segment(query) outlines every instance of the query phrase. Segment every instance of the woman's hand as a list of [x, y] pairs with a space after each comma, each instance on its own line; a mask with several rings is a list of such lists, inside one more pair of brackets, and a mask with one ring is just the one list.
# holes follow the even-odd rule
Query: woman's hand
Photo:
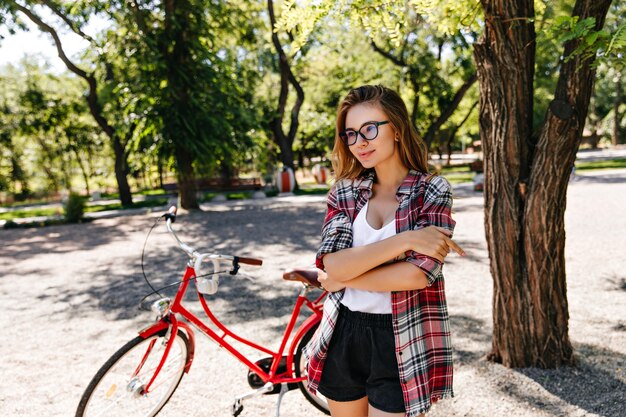
[[345, 284], [339, 281], [332, 280], [323, 270], [318, 269], [318, 280], [321, 284], [323, 289], [330, 292], [334, 292], [339, 291], [345, 288]]
[[436, 259], [443, 263], [446, 256], [453, 250], [462, 256], [466, 256], [464, 250], [459, 246], [450, 238], [450, 234], [448, 230], [434, 226], [429, 226], [422, 229], [407, 231], [402, 233], [408, 249]]

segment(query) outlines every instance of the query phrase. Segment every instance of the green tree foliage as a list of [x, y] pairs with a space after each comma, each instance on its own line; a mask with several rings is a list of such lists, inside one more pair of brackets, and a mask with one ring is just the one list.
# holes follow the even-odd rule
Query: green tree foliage
[[610, 38], [606, 38], [604, 47], [608, 52], [600, 54], [594, 88], [587, 125], [590, 134], [588, 140], [591, 145], [596, 145], [603, 139], [615, 145], [626, 142], [626, 83], [625, 79], [626, 71], [626, 53], [625, 49], [626, 41], [626, 5], [622, 2], [614, 2], [609, 10], [604, 28], [606, 32], [612, 34]]
[[77, 65], [66, 53], [64, 46], [58, 31], [39, 16], [39, 11], [35, 7], [40, 3], [46, 8], [47, 12], [55, 15], [60, 18], [64, 25], [72, 31], [95, 46], [95, 40], [83, 32], [81, 27], [89, 13], [78, 13], [82, 10], [76, 7], [85, 7], [89, 10], [98, 11], [91, 6], [85, 6], [84, 2], [74, 3], [69, 3], [69, 11], [64, 3], [53, 0], [42, 0], [36, 3], [28, 1], [20, 2], [13, 0], [6, 0], [2, 5], [3, 19], [8, 15], [19, 24], [21, 17], [25, 16], [41, 30], [51, 36], [59, 57], [69, 71], [83, 79], [88, 87], [88, 92], [85, 96], [90, 113], [102, 131], [108, 136], [112, 146], [115, 158], [115, 175], [122, 204], [126, 206], [132, 204], [132, 198], [127, 178], [128, 170], [123, 140], [119, 136], [109, 121], [108, 117], [103, 114], [99, 94], [99, 83], [91, 70], [86, 70]]
[[0, 130], [2, 158], [0, 175], [7, 191], [26, 197], [32, 192], [38, 194], [68, 190], [75, 184], [88, 192], [94, 182], [101, 185], [109, 165], [102, 155], [105, 148], [102, 135], [90, 116], [81, 95], [82, 86], [77, 78], [49, 74], [45, 68], [25, 60], [19, 67], [3, 67], [0, 86], [2, 93], [1, 102], [4, 110], [0, 116]]
[[69, 194], [69, 195], [67, 200], [64, 205], [64, 218], [66, 222], [72, 223], [76, 223], [80, 222], [83, 218], [85, 209], [85, 198], [79, 194], [73, 192]]
[[228, 177], [234, 165], [243, 162], [238, 158], [251, 143], [250, 132], [255, 125], [257, 112], [250, 107], [254, 90], [255, 75], [249, 66], [249, 53], [246, 44], [253, 44], [255, 27], [250, 24], [255, 20], [245, 16], [244, 12], [258, 13], [241, 2], [241, 8], [228, 3], [209, 3], [191, 0], [187, 1], [144, 2], [120, 3], [109, 13], [116, 25], [107, 32], [106, 53], [118, 57], [107, 70], [114, 74], [110, 77], [115, 81], [110, 94], [126, 98], [116, 104], [131, 121], [127, 125], [139, 125], [137, 149], [156, 151], [158, 160], [173, 158], [177, 172], [182, 205], [186, 208], [197, 208], [194, 179], [198, 175], [209, 175], [218, 170]]
[[[116, 172], [136, 177], [146, 187], [159, 186], [172, 171], [177, 172], [186, 207], [195, 207], [194, 177], [231, 177], [250, 170], [269, 175], [286, 152], [275, 142], [277, 104], [281, 95], [280, 64], [272, 36], [274, 28], [292, 71], [306, 96], [294, 125], [292, 111], [299, 96], [292, 90], [284, 100], [285, 115], [280, 126], [293, 140], [288, 145], [300, 167], [327, 156], [333, 142], [336, 105], [350, 88], [364, 83], [383, 83], [400, 91], [413, 113], [416, 126], [440, 154], [478, 139], [478, 92], [471, 80], [476, 70], [471, 57], [472, 45], [485, 27], [481, 2], [416, 0], [401, 2], [355, 0], [295, 2], [285, 1], [276, 4], [277, 28], [271, 26], [266, 1], [222, 2], [183, 1], [57, 0], [25, 1], [0, 0], [0, 22], [10, 31], [22, 30], [25, 16], [16, 10], [19, 3], [39, 12], [43, 6], [57, 17], [55, 24], [80, 35], [91, 44], [81, 57], [71, 59], [93, 79], [96, 95], [72, 87], [68, 93], [98, 109], [111, 136], [104, 147], [92, 124], [72, 115], [68, 97], [58, 96], [36, 82], [32, 90], [43, 93], [45, 103], [55, 103], [52, 110], [18, 89], [11, 100], [4, 98], [0, 134], [0, 187], [14, 194], [43, 189], [43, 180], [31, 171], [33, 148], [41, 166], [51, 167], [46, 179], [51, 189], [84, 183], [93, 186], [88, 173], [111, 175], [111, 153], [115, 155]], [[533, 130], [538, 133], [554, 95], [560, 68], [569, 59], [563, 56], [562, 41], [573, 38], [583, 38], [576, 55], [599, 51], [598, 75], [588, 125], [591, 132], [618, 137], [622, 134], [624, 85], [622, 81], [624, 5], [613, 4], [604, 31], [593, 31], [590, 20], [571, 18], [572, 2], [535, 0], [535, 16], [514, 23], [532, 22], [536, 28], [533, 121]], [[48, 152], [36, 141], [32, 123], [20, 124], [18, 119], [27, 113], [30, 121], [72, 120], [69, 127], [62, 124], [37, 131], [39, 136], [56, 135], [64, 139]], [[87, 35], [85, 27], [96, 18], [106, 26], [101, 32]], [[72, 175], [62, 173], [63, 158], [72, 160]], [[91, 155], [94, 145], [107, 161]], [[3, 79], [0, 88], [8, 91], [9, 78]], [[85, 105], [75, 113], [84, 115]]]

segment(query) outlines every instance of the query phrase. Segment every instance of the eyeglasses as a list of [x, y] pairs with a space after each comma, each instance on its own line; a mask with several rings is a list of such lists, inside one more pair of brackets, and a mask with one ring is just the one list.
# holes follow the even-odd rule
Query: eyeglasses
[[378, 135], [379, 131], [378, 127], [385, 124], [389, 123], [389, 121], [381, 121], [379, 122], [367, 122], [362, 125], [357, 131], [353, 129], [347, 129], [344, 131], [339, 133], [339, 136], [342, 140], [347, 146], [351, 146], [355, 144], [358, 139], [359, 134], [366, 140], [370, 141], [375, 139]]

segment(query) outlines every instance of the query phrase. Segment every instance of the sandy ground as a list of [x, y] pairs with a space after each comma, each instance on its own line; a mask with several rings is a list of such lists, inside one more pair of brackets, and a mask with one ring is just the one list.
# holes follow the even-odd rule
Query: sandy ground
[[[626, 220], [626, 169], [582, 175], [570, 184], [566, 214], [568, 293], [570, 317], [570, 335], [580, 361], [579, 367], [555, 370], [509, 369], [484, 361], [490, 346], [492, 286], [484, 237], [482, 196], [462, 186], [455, 191], [456, 240], [470, 253], [466, 258], [449, 257], [445, 270], [455, 352], [455, 398], [436, 404], [429, 416], [624, 416], [626, 393]], [[153, 314], [137, 310], [138, 301], [149, 291], [142, 279], [140, 261], [142, 244], [156, 214], [149, 214], [97, 220], [86, 224], [0, 231], [0, 289], [2, 337], [0, 341], [0, 416], [73, 416], [81, 393], [101, 364], [139, 329], [151, 322]], [[312, 264], [325, 204], [322, 198], [300, 197], [296, 198], [206, 205], [202, 213], [181, 215], [176, 225], [182, 237], [198, 247], [225, 253], [264, 257], [264, 267], [245, 269], [255, 279], [251, 281], [238, 277], [223, 280], [218, 294], [212, 298], [212, 305], [228, 325], [255, 340], [275, 347], [300, 285], [281, 280], [282, 269]], [[200, 335], [194, 364], [161, 416], [228, 416], [233, 396], [247, 391], [246, 369], [224, 351]], [[156, 285], [175, 282], [185, 260], [163, 228], [156, 228], [146, 248], [146, 273]], [[296, 390], [284, 396], [282, 416], [321, 416]], [[246, 402], [242, 416], [273, 416], [276, 396], [264, 396]]]

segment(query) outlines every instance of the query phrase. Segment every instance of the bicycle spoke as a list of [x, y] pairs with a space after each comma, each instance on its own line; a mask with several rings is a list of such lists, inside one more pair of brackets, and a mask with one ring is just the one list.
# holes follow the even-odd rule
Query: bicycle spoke
[[188, 339], [180, 331], [176, 336], [171, 349], [148, 392], [145, 392], [146, 385], [150, 382], [158, 368], [165, 352], [166, 343], [161, 343], [161, 336], [153, 336], [147, 339], [136, 338], [121, 349], [103, 367], [96, 376], [81, 401], [77, 415], [85, 417], [104, 417], [113, 416], [146, 417], [154, 416], [170, 398], [183, 375], [189, 359]]

